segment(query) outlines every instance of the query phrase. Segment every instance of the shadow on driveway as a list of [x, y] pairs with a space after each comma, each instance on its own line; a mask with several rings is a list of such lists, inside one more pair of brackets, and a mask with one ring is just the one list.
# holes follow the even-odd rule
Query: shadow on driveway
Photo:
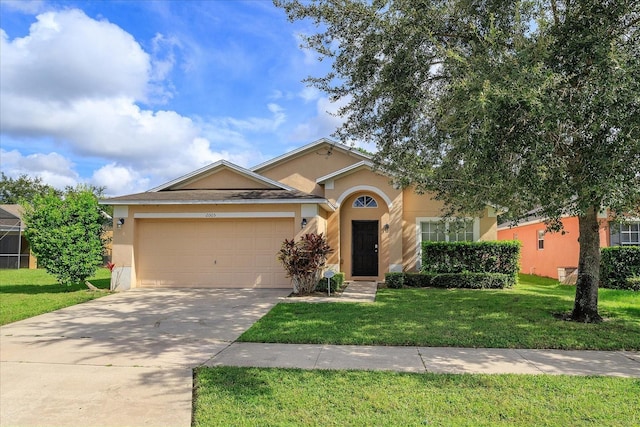
[[1, 386], [0, 391], [0, 425], [180, 425], [189, 426], [191, 421], [191, 368], [203, 364], [225, 348], [288, 293], [288, 289], [266, 290], [241, 289], [185, 290], [166, 289], [162, 290], [134, 290], [109, 296], [0, 327]]

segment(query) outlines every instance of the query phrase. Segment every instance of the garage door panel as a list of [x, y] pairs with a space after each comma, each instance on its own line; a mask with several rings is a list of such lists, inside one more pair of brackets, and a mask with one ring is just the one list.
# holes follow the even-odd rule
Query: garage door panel
[[147, 287], [289, 287], [290, 283], [276, 257], [282, 241], [293, 236], [294, 228], [292, 219], [267, 219], [217, 220], [137, 220], [138, 231], [136, 253], [136, 262], [139, 285]]
[[268, 237], [264, 236], [266, 237], [256, 237], [255, 242], [255, 250], [263, 252], [264, 251], [276, 250], [277, 252], [278, 247], [274, 248], [273, 241], [272, 237]]
[[256, 255], [255, 258], [255, 265], [264, 269], [266, 269], [273, 264], [273, 258], [275, 257], [268, 255]]

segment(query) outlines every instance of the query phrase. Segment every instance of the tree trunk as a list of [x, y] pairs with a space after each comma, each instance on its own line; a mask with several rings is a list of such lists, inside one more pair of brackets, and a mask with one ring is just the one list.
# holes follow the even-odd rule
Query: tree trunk
[[602, 318], [598, 313], [598, 290], [600, 278], [600, 243], [598, 215], [599, 207], [595, 206], [588, 209], [586, 213], [578, 217], [579, 221], [579, 243], [580, 249], [579, 253], [578, 274], [574, 307], [570, 317], [572, 320], [587, 323], [594, 323], [601, 322]]

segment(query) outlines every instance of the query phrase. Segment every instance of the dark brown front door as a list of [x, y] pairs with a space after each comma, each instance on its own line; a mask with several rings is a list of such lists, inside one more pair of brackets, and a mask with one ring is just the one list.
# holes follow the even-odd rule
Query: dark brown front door
[[352, 276], [378, 276], [378, 221], [352, 221]]

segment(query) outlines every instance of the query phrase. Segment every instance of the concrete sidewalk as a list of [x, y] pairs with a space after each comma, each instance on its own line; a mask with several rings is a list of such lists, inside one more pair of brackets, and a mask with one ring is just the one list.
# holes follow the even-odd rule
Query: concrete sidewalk
[[[380, 370], [421, 373], [428, 372], [439, 373], [534, 374], [597, 375], [640, 378], [640, 353], [624, 351], [576, 351], [521, 349], [478, 349], [468, 348], [371, 346], [243, 343], [234, 342], [204, 364], [210, 366], [277, 367], [281, 368]], [[336, 302], [374, 302], [378, 286], [376, 282], [350, 281], [343, 293], [331, 296], [283, 297], [281, 302], [308, 302], [313, 303]]]
[[281, 298], [281, 302], [292, 303], [302, 302], [313, 303], [340, 302], [374, 302], [375, 300], [378, 284], [374, 281], [350, 281], [342, 293], [335, 293], [325, 296], [318, 295], [304, 296], [292, 296]]
[[552, 350], [510, 349], [472, 349], [468, 348], [372, 346], [241, 343], [235, 342], [204, 364], [208, 366], [240, 366], [314, 369], [330, 369], [379, 370], [420, 373], [431, 372], [435, 373], [534, 374], [596, 375], [640, 378], [640, 353], [625, 351], [574, 351]]

